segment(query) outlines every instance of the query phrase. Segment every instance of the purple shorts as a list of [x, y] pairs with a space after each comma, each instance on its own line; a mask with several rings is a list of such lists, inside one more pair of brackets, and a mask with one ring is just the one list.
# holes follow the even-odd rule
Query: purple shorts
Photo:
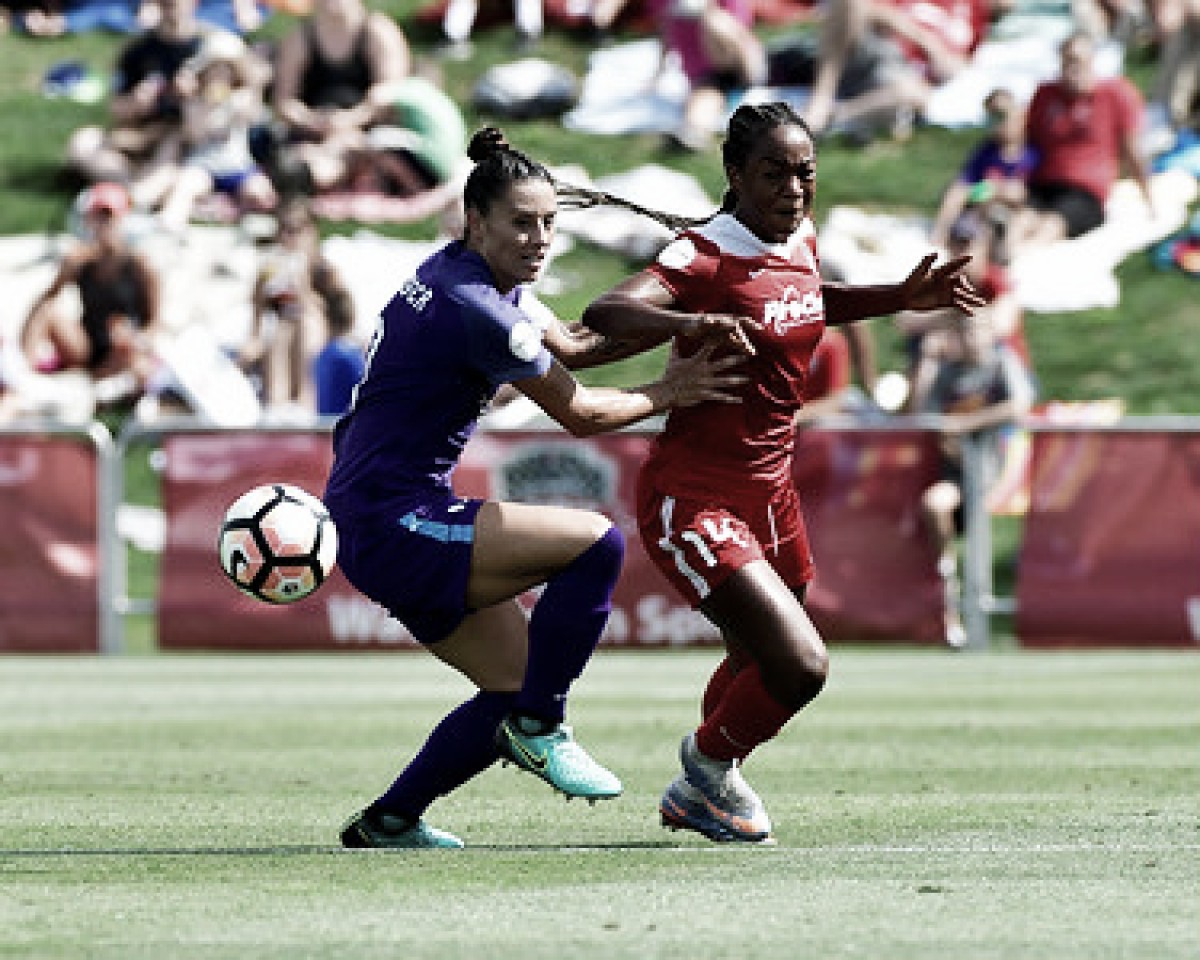
[[334, 503], [329, 506], [339, 534], [338, 566], [354, 588], [382, 606], [408, 628], [418, 642], [426, 645], [436, 643], [454, 630], [469, 612], [465, 598], [473, 546], [475, 517], [484, 501], [437, 494], [408, 501], [389, 510], [380, 510], [369, 517], [340, 515]]

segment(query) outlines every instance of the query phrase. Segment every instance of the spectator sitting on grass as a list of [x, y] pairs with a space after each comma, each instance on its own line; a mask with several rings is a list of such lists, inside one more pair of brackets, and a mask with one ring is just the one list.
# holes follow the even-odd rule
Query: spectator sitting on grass
[[[982, 212], [989, 223], [1002, 235], [1008, 222], [1025, 203], [1027, 178], [1038, 160], [1036, 151], [1025, 143], [1024, 132], [1025, 114], [1010, 90], [1000, 88], [991, 92], [984, 101], [991, 132], [972, 149], [955, 179], [944, 192], [931, 231], [931, 241], [943, 248], [947, 247], [948, 233], [969, 205]], [[1001, 250], [997, 259], [1006, 260], [1007, 254]]]
[[274, 244], [266, 252], [252, 291], [252, 332], [238, 354], [239, 365], [258, 382], [261, 401], [269, 412], [312, 411], [314, 406], [311, 364], [320, 344], [325, 340], [330, 309], [346, 311], [349, 292], [337, 269], [321, 254], [317, 227], [304, 200], [294, 199], [283, 205], [277, 215], [278, 230]]
[[[147, 260], [128, 246], [121, 229], [130, 204], [126, 190], [116, 183], [96, 184], [82, 195], [81, 207], [89, 238], [64, 258], [54, 279], [30, 307], [21, 335], [21, 346], [33, 370], [46, 374], [65, 369], [86, 369], [96, 383], [99, 401], [134, 398], [145, 390], [159, 365], [152, 342], [159, 325], [160, 277]], [[59, 295], [72, 286], [77, 292], [82, 311], [75, 313], [60, 302]]]
[[933, 86], [948, 81], [965, 67], [985, 33], [991, 12], [989, 0], [972, 0], [960, 3], [949, 0], [831, 0], [826, 8], [821, 28], [815, 79], [805, 118], [818, 136], [832, 129], [871, 131], [887, 127], [896, 136], [906, 136], [913, 118], [922, 111]]
[[167, 138], [178, 131], [181, 120], [182, 94], [175, 81], [184, 64], [199, 54], [206, 30], [196, 18], [197, 0], [160, 0], [161, 17], [153, 27], [130, 40], [119, 54], [115, 72], [114, 91], [109, 103], [110, 127], [85, 126], [75, 131], [68, 142], [67, 157], [69, 165], [90, 182], [109, 181], [128, 184]]
[[207, 35], [199, 53], [185, 64], [177, 76], [177, 86], [183, 95], [181, 126], [161, 143], [147, 172], [133, 185], [133, 196], [139, 207], [159, 206], [162, 224], [173, 233], [183, 234], [197, 204], [214, 193], [228, 196], [241, 208], [268, 210], [276, 204], [276, 194], [270, 179], [259, 169], [250, 151], [250, 128], [265, 112], [261, 86], [264, 69], [237, 36], [225, 32]]
[[404, 34], [393, 20], [381, 11], [369, 11], [361, 0], [314, 0], [313, 13], [281, 40], [271, 102], [285, 129], [272, 159], [277, 186], [286, 192], [321, 192], [345, 182], [349, 157], [361, 145], [364, 132], [382, 121], [393, 104], [392, 86], [410, 73], [409, 48]]
[[1140, 187], [1149, 211], [1153, 214], [1148, 165], [1139, 140], [1142, 129], [1142, 98], [1136, 87], [1124, 76], [1100, 78], [1094, 68], [1095, 44], [1087, 34], [1078, 31], [1062, 42], [1060, 76], [1038, 86], [1029, 105], [1026, 120], [1026, 140], [1037, 152], [1037, 161], [1029, 177], [1027, 203], [1014, 219], [1008, 235], [1015, 255], [1025, 248], [1077, 237], [1105, 223], [1105, 204], [1124, 164]]

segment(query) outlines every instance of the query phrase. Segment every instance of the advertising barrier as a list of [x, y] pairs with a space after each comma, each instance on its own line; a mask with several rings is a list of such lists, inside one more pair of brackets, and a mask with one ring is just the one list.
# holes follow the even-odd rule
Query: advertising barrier
[[828, 641], [942, 644], [944, 639], [943, 586], [936, 567], [936, 549], [923, 528], [920, 510], [921, 493], [939, 477], [940, 463], [936, 434], [927, 429], [865, 429], [807, 430], [798, 437], [795, 474], [818, 572], [808, 594], [806, 608]]
[[161, 561], [157, 613], [158, 646], [165, 649], [317, 650], [393, 646], [413, 643], [407, 632], [383, 610], [357, 593], [336, 570], [315, 595], [286, 606], [273, 606], [241, 594], [224, 575], [218, 564], [217, 538], [220, 522], [228, 506], [245, 491], [264, 483], [287, 482], [320, 496], [331, 462], [330, 440], [326, 429], [282, 431], [222, 431], [169, 433], [163, 437], [162, 501], [166, 520], [166, 536]]
[[[325, 430], [262, 432], [199, 431], [164, 436], [163, 504], [167, 523], [157, 608], [159, 644], [165, 649], [237, 649], [282, 650], [387, 648], [412, 644], [409, 633], [380, 608], [358, 595], [338, 573], [313, 596], [286, 607], [274, 607], [240, 595], [219, 571], [216, 550], [217, 527], [226, 507], [244, 491], [263, 483], [285, 480], [319, 495], [330, 463], [329, 437]], [[933, 554], [918, 517], [919, 492], [937, 473], [936, 447], [931, 432], [900, 430], [827, 432], [813, 430], [801, 436], [797, 473], [818, 563], [818, 578], [808, 597], [812, 616], [831, 641], [937, 643], [942, 635], [940, 583]], [[495, 432], [479, 433], [468, 446], [456, 475], [456, 490], [463, 495], [586, 507], [607, 513], [626, 535], [629, 549], [604, 642], [611, 645], [656, 647], [714, 643], [718, 637], [702, 616], [683, 605], [641, 549], [635, 521], [634, 490], [637, 469], [650, 441], [645, 434], [621, 433], [580, 441], [556, 432]]]
[[1030, 505], [1019, 557], [1017, 587], [1017, 632], [1021, 645], [1029, 647], [1094, 646], [1193, 646], [1200, 642], [1200, 432], [1193, 422], [1189, 430], [1041, 429], [1034, 434]]
[[0, 432], [0, 526], [5, 534], [0, 540], [0, 652], [47, 653], [99, 652], [101, 598], [106, 586], [98, 547], [106, 534], [99, 509], [103, 457], [110, 439], [102, 427], [85, 434], [45, 429]]

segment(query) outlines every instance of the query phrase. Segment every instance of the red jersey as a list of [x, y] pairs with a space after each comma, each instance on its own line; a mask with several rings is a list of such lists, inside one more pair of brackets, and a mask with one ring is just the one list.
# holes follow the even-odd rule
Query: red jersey
[[[824, 308], [813, 227], [807, 221], [784, 245], [763, 243], [730, 214], [721, 214], [699, 229], [688, 231], [670, 244], [649, 269], [674, 296], [682, 311], [740, 315], [750, 318], [748, 335], [757, 352], [736, 370], [749, 378], [740, 404], [708, 403], [672, 410], [646, 464], [664, 488], [692, 495], [717, 494], [757, 487], [765, 492], [790, 483], [795, 411], [802, 405], [812, 357], [825, 329]], [[677, 340], [673, 349], [686, 351], [694, 348]]]
[[827, 328], [813, 355], [805, 390], [805, 401], [810, 402], [839, 393], [852, 384], [852, 361], [849, 342], [840, 329]]
[[1102, 202], [1106, 201], [1111, 188], [1120, 173], [1123, 141], [1140, 129], [1142, 96], [1125, 77], [1099, 79], [1091, 90], [1081, 94], [1073, 94], [1057, 81], [1047, 82], [1038, 87], [1030, 103], [1026, 120], [1027, 143], [1039, 152], [1040, 158], [1031, 175], [1030, 182], [1037, 184], [1064, 184], [1086, 190]]
[[[988, 5], [980, 0], [884, 0], [891, 6], [903, 11], [915, 24], [937, 37], [947, 49], [963, 58], [970, 58], [986, 34], [989, 14]], [[928, 70], [929, 61], [923, 49], [916, 43], [900, 36], [893, 36], [909, 61], [917, 64]]]

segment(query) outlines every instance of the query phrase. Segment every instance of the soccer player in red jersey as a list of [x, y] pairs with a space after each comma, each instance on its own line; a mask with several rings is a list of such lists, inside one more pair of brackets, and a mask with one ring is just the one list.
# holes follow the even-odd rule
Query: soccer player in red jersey
[[[739, 370], [750, 377], [737, 405], [702, 404], [672, 411], [639, 475], [639, 525], [645, 548], [675, 587], [721, 631], [727, 653], [703, 691], [701, 725], [682, 740], [680, 774], [667, 788], [660, 803], [665, 825], [694, 830], [714, 840], [761, 842], [771, 838], [771, 825], [762, 802], [740, 774], [741, 763], [819, 694], [827, 679], [826, 647], [803, 607], [805, 588], [815, 572], [791, 471], [796, 413], [802, 404], [811, 358], [825, 328], [873, 316], [951, 306], [970, 312], [982, 302], [962, 273], [966, 256], [935, 267], [935, 255], [926, 256], [899, 284], [854, 286], [821, 280], [811, 214], [816, 185], [815, 142], [803, 120], [785, 103], [740, 106], [731, 118], [722, 151], [729, 187], [719, 214], [676, 237], [651, 266], [602, 295], [585, 311], [584, 323], [615, 340], [673, 341], [673, 350], [685, 356], [698, 349], [699, 333], [724, 335], [731, 347], [751, 354]], [[739, 318], [736, 324], [718, 328], [713, 318]]]

